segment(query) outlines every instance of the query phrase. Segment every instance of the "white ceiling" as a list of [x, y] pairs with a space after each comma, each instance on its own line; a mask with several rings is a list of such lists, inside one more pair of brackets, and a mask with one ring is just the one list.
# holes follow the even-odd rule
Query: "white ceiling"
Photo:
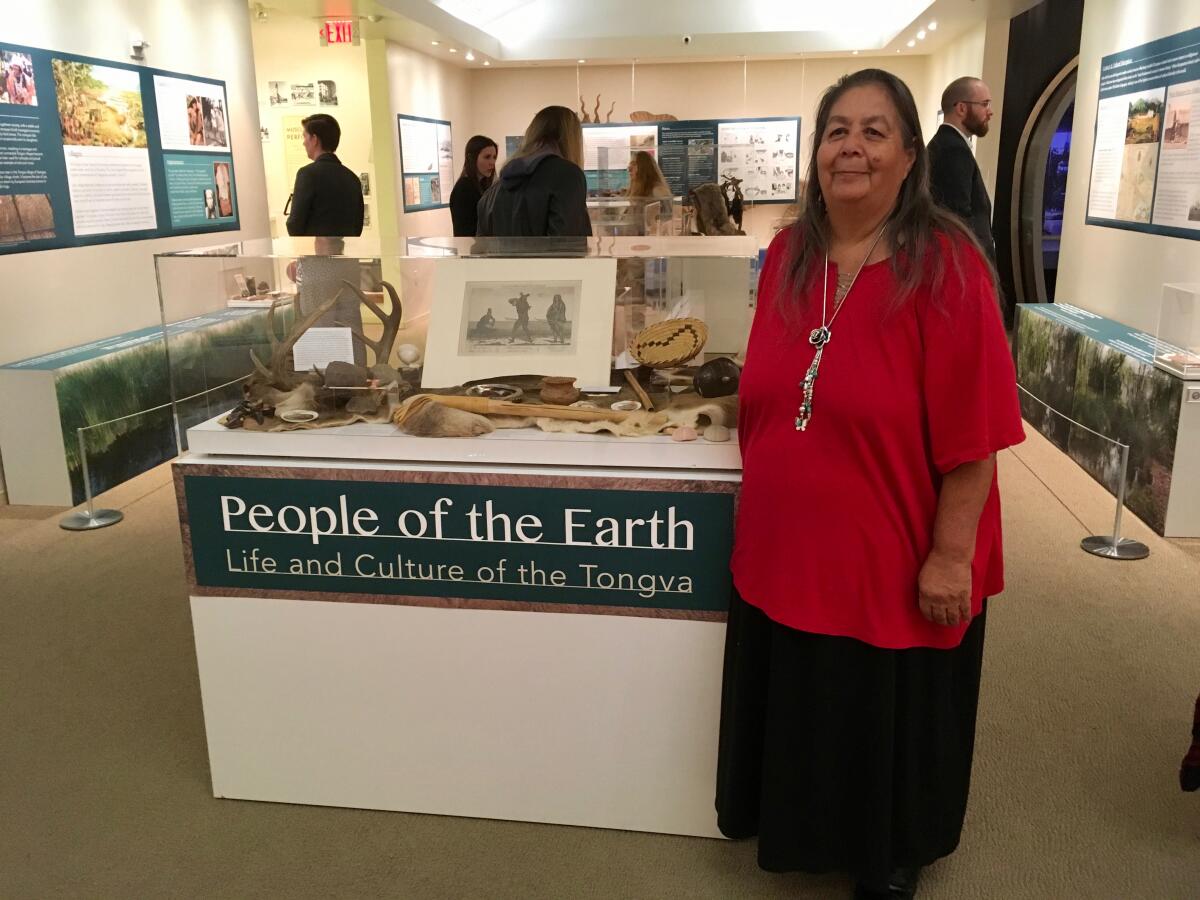
[[[852, 52], [922, 54], [933, 53], [987, 18], [1009, 18], [1037, 4], [1038, 0], [808, 0], [469, 0], [261, 0], [268, 13], [279, 12], [315, 18], [357, 16], [365, 37], [385, 37], [464, 66], [562, 64], [585, 58], [588, 63], [671, 62], [750, 58], [775, 59], [807, 55], [844, 55]], [[919, 41], [916, 34], [932, 21], [938, 25]], [[469, 50], [476, 59], [465, 59]]]

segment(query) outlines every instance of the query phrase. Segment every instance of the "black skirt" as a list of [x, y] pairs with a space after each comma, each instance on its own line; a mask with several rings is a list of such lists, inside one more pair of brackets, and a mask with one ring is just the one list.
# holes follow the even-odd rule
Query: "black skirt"
[[716, 805], [720, 830], [731, 839], [758, 836], [758, 864], [767, 871], [847, 872], [866, 882], [883, 884], [894, 867], [926, 865], [953, 852], [959, 842], [969, 790], [986, 614], [976, 617], [957, 649], [880, 649], [854, 639], [803, 633], [774, 622], [737, 596], [730, 611], [725, 654]]

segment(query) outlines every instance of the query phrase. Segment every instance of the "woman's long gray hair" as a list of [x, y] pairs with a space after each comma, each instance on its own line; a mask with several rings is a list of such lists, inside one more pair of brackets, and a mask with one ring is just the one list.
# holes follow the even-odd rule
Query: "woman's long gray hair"
[[885, 238], [893, 249], [891, 265], [900, 289], [894, 304], [900, 307], [922, 286], [928, 286], [936, 299], [940, 294], [947, 275], [947, 260], [936, 249], [938, 232], [947, 235], [955, 249], [949, 260], [959, 281], [963, 278], [961, 251], [963, 243], [980, 249], [974, 236], [961, 220], [935, 205], [930, 192], [928, 152], [924, 144], [916, 104], [909, 89], [901, 79], [882, 69], [866, 69], [846, 75], [825, 91], [817, 108], [814, 141], [808, 165], [803, 209], [789, 241], [788, 298], [782, 306], [783, 313], [797, 313], [806, 306], [810, 287], [816, 282], [832, 240], [830, 224], [817, 170], [817, 153], [835, 103], [850, 89], [870, 85], [879, 86], [889, 95], [897, 112], [902, 145], [914, 153], [914, 162], [900, 189], [898, 199], [885, 227]]

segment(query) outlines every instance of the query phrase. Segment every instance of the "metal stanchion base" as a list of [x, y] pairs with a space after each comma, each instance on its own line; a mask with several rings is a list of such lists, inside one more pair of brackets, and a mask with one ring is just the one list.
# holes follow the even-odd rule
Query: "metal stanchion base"
[[1149, 556], [1149, 548], [1143, 543], [1129, 539], [1121, 539], [1114, 547], [1112, 536], [1091, 536], [1081, 540], [1081, 548], [1088, 553], [1106, 558], [1121, 560], [1136, 560], [1143, 559]]
[[117, 510], [109, 509], [99, 509], [90, 513], [86, 510], [72, 513], [64, 517], [59, 523], [61, 528], [74, 531], [92, 530], [113, 525], [123, 520], [123, 513]]

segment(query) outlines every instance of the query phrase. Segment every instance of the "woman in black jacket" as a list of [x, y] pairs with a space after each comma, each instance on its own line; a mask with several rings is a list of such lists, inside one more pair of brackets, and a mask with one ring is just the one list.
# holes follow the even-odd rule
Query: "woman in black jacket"
[[485, 237], [591, 236], [592, 232], [586, 205], [587, 185], [583, 169], [583, 140], [581, 124], [574, 111], [560, 106], [552, 106], [539, 111], [525, 133], [520, 151], [502, 169], [499, 180], [488, 189], [478, 204], [478, 236]]
[[497, 143], [484, 135], [475, 135], [467, 142], [463, 170], [450, 195], [450, 206], [454, 237], [472, 237], [476, 235], [477, 225], [477, 205], [483, 194], [492, 184], [494, 179], [498, 149]]

